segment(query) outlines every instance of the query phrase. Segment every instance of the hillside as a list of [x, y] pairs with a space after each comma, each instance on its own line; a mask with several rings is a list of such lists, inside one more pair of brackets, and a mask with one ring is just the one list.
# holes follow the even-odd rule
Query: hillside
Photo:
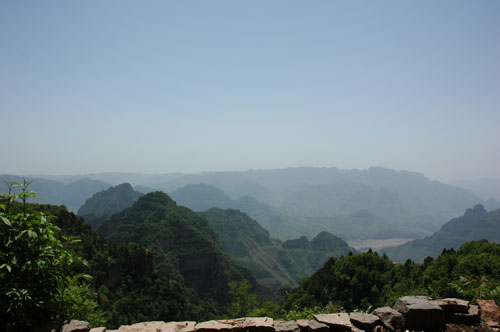
[[329, 257], [345, 255], [354, 249], [350, 248], [345, 241], [326, 232], [322, 232], [310, 241], [305, 237], [295, 240], [289, 240], [283, 243], [279, 240], [270, 238], [269, 232], [260, 226], [257, 222], [238, 210], [213, 208], [199, 214], [206, 218], [217, 234], [222, 247], [234, 261], [252, 271], [260, 283], [272, 289], [277, 289], [285, 285], [294, 286], [298, 280], [311, 274], [323, 264]]
[[331, 258], [316, 272], [312, 276], [301, 281], [300, 285], [289, 294], [284, 308], [303, 307], [324, 307], [330, 304], [343, 307], [348, 310], [361, 309], [385, 305], [392, 306], [397, 298], [403, 295], [427, 295], [435, 298], [446, 297], [465, 297], [469, 300], [475, 300], [479, 295], [478, 291], [481, 290], [481, 296], [498, 296], [496, 289], [500, 284], [500, 245], [483, 241], [472, 241], [463, 245], [456, 251], [452, 250], [444, 251], [434, 259], [426, 259], [425, 264], [418, 264], [408, 261], [403, 264], [395, 264], [386, 256], [381, 257], [375, 253], [369, 252], [358, 255], [348, 255], [339, 259]]
[[154, 260], [159, 273], [169, 278], [184, 283], [191, 288], [205, 301], [214, 301], [217, 307], [221, 310], [230, 300], [228, 293], [229, 287], [229, 282], [245, 279], [253, 280], [251, 274], [246, 270], [236, 265], [229, 260], [218, 243], [216, 234], [205, 219], [187, 208], [179, 206], [167, 195], [161, 192], [152, 192], [141, 197], [130, 207], [113, 215], [102, 224], [98, 231], [110, 242], [116, 244], [129, 242], [136, 242], [152, 250], [154, 254]]
[[440, 230], [434, 234], [425, 238], [412, 241], [398, 247], [384, 248], [382, 251], [395, 261], [402, 262], [409, 258], [413, 260], [421, 262], [428, 256], [435, 257], [444, 249], [457, 248], [467, 241], [486, 239], [490, 241], [500, 243], [500, 209], [489, 212], [486, 211], [482, 205], [476, 205], [474, 208], [466, 210], [463, 216], [451, 220], [442, 226]]
[[137, 199], [143, 195], [143, 194], [133, 189], [131, 185], [127, 183], [121, 184], [96, 193], [84, 202], [86, 203], [80, 207], [77, 214], [85, 219], [88, 224], [94, 228], [97, 229], [104, 220], [109, 216], [131, 206]]
[[[196, 317], [213, 318], [217, 313], [211, 304], [202, 302], [196, 294], [186, 286], [182, 280], [175, 280], [166, 276], [158, 271], [157, 266], [153, 259], [153, 252], [149, 249], [135, 243], [128, 242], [117, 245], [111, 244], [98, 234], [81, 218], [70, 212], [64, 206], [29, 204], [27, 212], [40, 211], [49, 216], [51, 221], [60, 228], [64, 236], [78, 238], [80, 241], [72, 245], [71, 249], [79, 256], [85, 258], [90, 265], [78, 267], [79, 272], [87, 273], [93, 276], [92, 287], [92, 292], [96, 292], [100, 308], [104, 313], [104, 317], [109, 328], [116, 328], [121, 325], [134, 323], [140, 320], [187, 320]], [[21, 212], [21, 204], [15, 204], [13, 208]], [[2, 312], [0, 317], [6, 313]]]
[[16, 181], [17, 182], [22, 183], [24, 178], [25, 179], [32, 182], [30, 189], [38, 193], [40, 197], [39, 203], [43, 204], [64, 205], [68, 208], [68, 210], [76, 212], [80, 206], [84, 204], [85, 200], [89, 198], [95, 193], [101, 190], [107, 189], [111, 186], [99, 180], [95, 180], [88, 178], [79, 178], [73, 182], [65, 183], [49, 179], [34, 177], [23, 177], [12, 175], [4, 175], [0, 175], [0, 182], [5, 181], [9, 183]]

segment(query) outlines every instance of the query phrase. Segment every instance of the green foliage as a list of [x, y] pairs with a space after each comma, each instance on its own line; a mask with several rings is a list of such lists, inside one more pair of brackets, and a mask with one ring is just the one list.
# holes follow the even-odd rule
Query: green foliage
[[139, 198], [131, 207], [111, 216], [99, 229], [100, 234], [106, 237], [109, 242], [116, 244], [131, 242], [135, 242], [152, 250], [155, 268], [166, 277], [184, 283], [187, 288], [191, 288], [201, 300], [207, 303], [212, 303], [221, 313], [230, 301], [229, 288], [229, 282], [248, 279], [256, 286], [255, 280], [249, 271], [236, 265], [226, 256], [217, 240], [217, 235], [204, 218], [188, 209], [177, 205], [169, 196], [162, 192], [153, 192]]
[[[25, 181], [22, 185], [16, 183], [8, 185], [9, 192], [2, 196], [3, 203], [0, 207], [0, 263], [0, 321], [1, 330], [25, 330], [49, 319], [61, 319], [68, 318], [70, 313], [67, 309], [72, 302], [65, 294], [71, 284], [75, 286], [80, 278], [90, 276], [80, 275], [72, 276], [68, 274], [72, 267], [86, 262], [66, 247], [72, 240], [62, 236], [59, 227], [50, 222], [48, 217], [42, 212], [28, 212], [27, 198], [37, 197], [28, 187], [30, 183]], [[16, 187], [20, 189], [20, 194], [13, 194], [11, 189]], [[22, 201], [22, 204], [15, 203], [17, 199]]]
[[474, 278], [470, 276], [460, 276], [459, 280], [449, 284], [465, 299], [474, 302], [478, 299], [493, 299], [499, 302], [500, 298], [500, 286], [497, 284], [492, 284], [483, 276], [479, 279]]
[[257, 295], [250, 293], [252, 286], [248, 280], [244, 280], [240, 281], [233, 281], [229, 283], [230, 288], [229, 293], [231, 295], [232, 301], [228, 308], [228, 312], [231, 317], [241, 317], [245, 316], [252, 310], [257, 306]]
[[458, 251], [446, 250], [435, 259], [426, 259], [424, 264], [417, 264], [409, 260], [402, 264], [395, 264], [385, 257], [381, 257], [373, 253], [366, 253], [359, 255], [351, 255], [338, 259], [331, 259], [319, 270], [309, 278], [302, 280], [298, 288], [292, 291], [287, 298], [284, 309], [323, 307], [331, 300], [349, 310], [366, 310], [366, 308], [387, 305], [392, 306], [397, 298], [404, 295], [428, 295], [436, 298], [451, 297], [463, 297], [472, 301], [479, 298], [499, 299], [500, 291], [500, 245], [483, 241], [465, 243]]
[[88, 266], [80, 265], [74, 266], [75, 273], [85, 273], [90, 274], [94, 277], [92, 285], [93, 292], [97, 293], [96, 299], [100, 309], [104, 312], [105, 326], [113, 328], [142, 321], [160, 320], [164, 321], [199, 320], [213, 317], [216, 311], [210, 303], [202, 303], [199, 297], [192, 291], [188, 289], [182, 280], [173, 280], [157, 270], [152, 251], [137, 243], [127, 242], [116, 245], [110, 244], [80, 218], [69, 212], [63, 207], [48, 205], [30, 205], [28, 208], [34, 211], [41, 211], [55, 216], [54, 222], [61, 230], [63, 235], [70, 238], [78, 236], [81, 242], [71, 244], [71, 249], [84, 258], [89, 262]]
[[106, 322], [104, 312], [99, 307], [97, 300], [97, 293], [93, 290], [89, 284], [82, 284], [73, 278], [71, 280], [68, 284], [68, 286], [63, 295], [63, 301], [65, 308], [65, 317], [89, 322], [92, 327], [105, 326]]

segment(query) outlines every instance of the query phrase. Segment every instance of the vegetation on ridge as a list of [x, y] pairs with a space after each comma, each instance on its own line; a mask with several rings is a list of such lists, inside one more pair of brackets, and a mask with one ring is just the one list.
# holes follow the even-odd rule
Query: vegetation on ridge
[[[303, 279], [298, 288], [289, 293], [284, 308], [325, 306], [332, 302], [349, 310], [360, 309], [386, 305], [392, 306], [397, 298], [404, 295], [428, 295], [435, 298], [452, 297], [459, 297], [475, 301], [477, 292], [473, 288], [483, 287], [482, 295], [500, 300], [500, 292], [496, 293], [500, 282], [500, 245], [483, 241], [466, 243], [458, 251], [452, 250], [445, 250], [436, 259], [428, 258], [421, 265], [408, 260], [403, 264], [395, 264], [385, 256], [381, 257], [376, 253], [369, 252], [358, 255], [349, 255], [338, 259], [332, 258], [320, 269], [309, 278]], [[468, 280], [483, 280], [485, 284], [471, 282], [467, 283], [461, 282], [464, 278]]]

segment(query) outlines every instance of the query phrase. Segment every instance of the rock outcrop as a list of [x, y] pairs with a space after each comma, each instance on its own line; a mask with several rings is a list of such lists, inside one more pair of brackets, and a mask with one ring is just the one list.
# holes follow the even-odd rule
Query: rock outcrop
[[[375, 309], [371, 314], [358, 312], [348, 313], [318, 314], [314, 316], [314, 320], [300, 320], [294, 321], [276, 320], [266, 317], [250, 317], [202, 322], [198, 323], [190, 321], [184, 322], [146, 322], [121, 326], [119, 329], [107, 332], [331, 332], [356, 332], [365, 331], [369, 332], [414, 331], [475, 332], [500, 332], [500, 309], [493, 300], [478, 300], [478, 305], [469, 305], [468, 301], [452, 298], [435, 300], [425, 296], [407, 296], [399, 299], [393, 308], [385, 307]], [[88, 323], [77, 321], [72, 321], [62, 326], [61, 332], [106, 332], [105, 327], [91, 329]]]

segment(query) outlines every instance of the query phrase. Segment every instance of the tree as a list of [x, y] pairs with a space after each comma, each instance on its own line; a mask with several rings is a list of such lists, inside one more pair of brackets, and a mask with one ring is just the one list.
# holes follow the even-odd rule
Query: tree
[[[74, 243], [76, 240], [61, 236], [59, 228], [50, 222], [48, 217], [40, 212], [27, 213], [26, 202], [28, 198], [36, 197], [36, 194], [28, 190], [29, 182], [24, 181], [22, 185], [18, 183], [8, 184], [9, 192], [0, 196], [0, 326], [1, 331], [27, 330], [48, 320], [61, 320], [67, 318], [72, 301], [71, 292], [79, 286], [81, 279], [90, 279], [90, 276], [83, 274], [69, 275], [70, 268], [76, 264], [85, 264], [85, 261], [64, 246], [68, 243]], [[13, 207], [17, 204], [16, 200], [20, 200], [22, 204], [22, 212], [15, 212]], [[12, 194], [12, 188], [20, 188], [20, 194]]]
[[248, 280], [245, 279], [241, 281], [234, 281], [229, 283], [230, 288], [229, 292], [232, 298], [232, 301], [229, 306], [228, 310], [229, 314], [233, 317], [241, 317], [245, 316], [252, 310], [256, 307], [257, 303], [257, 295], [248, 293], [252, 287]]

